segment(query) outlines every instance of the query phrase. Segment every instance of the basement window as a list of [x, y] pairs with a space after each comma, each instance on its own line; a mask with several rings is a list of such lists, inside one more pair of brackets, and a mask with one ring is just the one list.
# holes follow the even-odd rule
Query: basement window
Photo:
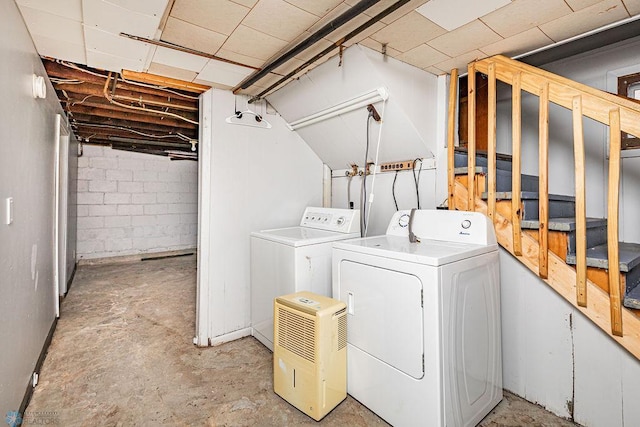
[[[618, 95], [628, 98], [636, 102], [640, 103], [640, 73], [636, 73], [618, 77]], [[632, 135], [622, 132], [622, 149], [636, 149], [640, 148], [640, 139]]]

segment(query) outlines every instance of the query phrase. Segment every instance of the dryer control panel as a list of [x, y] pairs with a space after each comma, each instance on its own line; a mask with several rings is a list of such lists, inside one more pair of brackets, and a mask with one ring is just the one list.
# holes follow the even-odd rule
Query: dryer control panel
[[320, 229], [330, 231], [344, 233], [356, 233], [360, 231], [359, 210], [349, 209], [330, 208], [318, 207], [307, 207], [304, 212], [299, 226], [310, 228]]
[[[483, 213], [448, 210], [423, 210], [415, 210], [412, 227], [414, 234], [420, 239], [486, 245], [496, 244], [495, 230], [491, 221]], [[389, 224], [386, 234], [396, 236], [409, 237], [409, 225], [411, 210], [401, 210], [394, 214]]]

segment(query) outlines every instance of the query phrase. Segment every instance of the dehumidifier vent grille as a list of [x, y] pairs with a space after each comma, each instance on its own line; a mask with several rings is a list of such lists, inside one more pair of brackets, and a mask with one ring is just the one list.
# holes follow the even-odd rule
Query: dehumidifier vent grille
[[346, 307], [335, 314], [339, 316], [338, 323], [338, 346], [337, 350], [340, 350], [346, 347], [347, 343], [347, 324]]
[[278, 329], [278, 345], [311, 362], [315, 363], [315, 325], [314, 321], [282, 307], [278, 307], [278, 314], [279, 318]]

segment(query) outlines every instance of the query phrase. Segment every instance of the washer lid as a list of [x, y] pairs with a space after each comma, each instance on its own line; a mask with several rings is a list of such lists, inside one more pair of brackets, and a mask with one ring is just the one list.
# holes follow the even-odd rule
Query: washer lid
[[355, 239], [344, 242], [335, 242], [333, 248], [356, 252], [433, 266], [439, 266], [486, 253], [498, 249], [497, 244], [481, 245], [433, 240], [423, 240], [419, 243], [410, 243], [407, 237], [385, 235], [381, 236]]
[[295, 247], [311, 245], [359, 237], [361, 233], [348, 233], [334, 232], [304, 227], [297, 226], [287, 228], [264, 230], [257, 232], [252, 232], [251, 236]]

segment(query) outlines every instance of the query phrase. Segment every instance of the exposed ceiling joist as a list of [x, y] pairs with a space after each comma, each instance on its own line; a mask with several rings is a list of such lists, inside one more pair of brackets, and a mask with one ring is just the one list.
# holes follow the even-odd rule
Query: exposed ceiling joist
[[109, 145], [116, 148], [166, 155], [166, 149], [188, 152], [187, 157], [192, 158], [193, 141], [197, 139], [198, 129], [199, 94], [209, 87], [167, 78], [156, 79], [162, 86], [128, 80], [132, 78], [141, 79], [139, 74], [128, 74], [129, 79], [123, 78], [120, 74], [108, 72], [65, 62], [44, 59], [45, 67], [53, 83], [60, 101], [68, 116], [73, 130], [79, 141]]

